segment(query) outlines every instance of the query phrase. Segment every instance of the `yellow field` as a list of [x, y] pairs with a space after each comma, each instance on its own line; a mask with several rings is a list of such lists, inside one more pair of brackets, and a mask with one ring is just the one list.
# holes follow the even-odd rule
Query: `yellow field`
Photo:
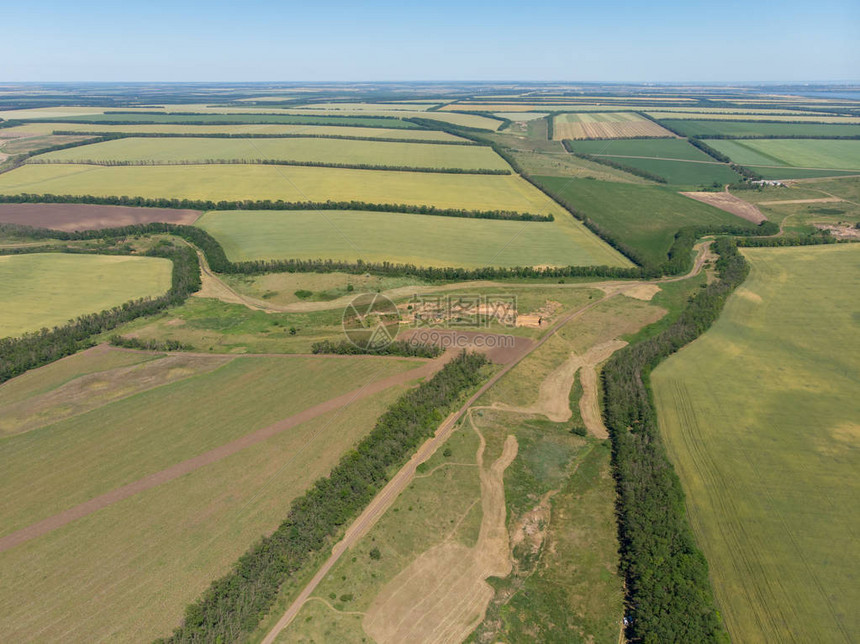
[[97, 312], [137, 298], [162, 295], [170, 288], [172, 263], [168, 260], [159, 258], [51, 253], [0, 256], [0, 337], [12, 336], [62, 324], [80, 315]]
[[554, 120], [553, 140], [573, 139], [651, 137], [674, 137], [672, 133], [652, 121], [632, 112], [614, 112], [610, 113], [566, 113], [557, 115]]
[[442, 168], [447, 169], [476, 169], [510, 170], [509, 165], [488, 146], [442, 145], [423, 143], [328, 139], [324, 138], [256, 139], [237, 139], [184, 137], [180, 138], [147, 138], [124, 138], [47, 153], [34, 158], [33, 163], [45, 160], [72, 163], [93, 161], [98, 162], [123, 161], [165, 163], [191, 162], [206, 163], [215, 160], [270, 160], [321, 163]]
[[301, 134], [313, 136], [343, 136], [386, 139], [409, 139], [435, 141], [459, 141], [464, 140], [449, 133], [431, 130], [379, 128], [344, 126], [328, 126], [272, 124], [209, 125], [169, 124], [134, 124], [112, 125], [97, 123], [59, 123], [41, 122], [26, 124], [10, 128], [0, 129], [0, 139], [30, 136], [48, 135], [55, 131], [124, 133], [193, 134], [207, 135], [212, 134]]
[[116, 195], [180, 198], [208, 200], [281, 199], [288, 201], [358, 200], [373, 203], [397, 203], [483, 210], [496, 209], [543, 214], [551, 213], [569, 219], [570, 215], [554, 202], [517, 175], [480, 175], [378, 171], [287, 166], [240, 165], [127, 166], [111, 167], [68, 164], [27, 165], [0, 175], [0, 194], [42, 193], [109, 196]]
[[333, 102], [331, 103], [310, 103], [306, 105], [298, 106], [298, 109], [309, 109], [335, 111], [365, 111], [369, 112], [376, 111], [380, 112], [401, 111], [423, 111], [439, 103], [375, 103], [345, 102]]

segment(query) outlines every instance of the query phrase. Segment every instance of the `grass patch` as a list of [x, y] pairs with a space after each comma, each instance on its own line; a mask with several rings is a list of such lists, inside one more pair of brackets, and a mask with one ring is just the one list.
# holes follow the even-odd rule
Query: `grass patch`
[[743, 250], [753, 268], [749, 279], [731, 296], [720, 319], [706, 334], [655, 369], [652, 379], [661, 428], [670, 455], [685, 488], [691, 524], [708, 559], [716, 596], [731, 636], [738, 641], [799, 639], [843, 641], [860, 627], [854, 607], [857, 603], [857, 562], [851, 556], [855, 542], [858, 454], [856, 375], [860, 369], [856, 329], [860, 315], [856, 294], [860, 288], [860, 254], [855, 246]]

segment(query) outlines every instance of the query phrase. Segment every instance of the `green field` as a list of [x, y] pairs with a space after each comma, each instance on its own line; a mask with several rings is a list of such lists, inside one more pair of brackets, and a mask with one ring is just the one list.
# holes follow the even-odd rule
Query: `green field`
[[675, 233], [680, 227], [696, 225], [745, 225], [749, 223], [731, 214], [700, 202], [695, 202], [667, 188], [558, 177], [534, 177], [538, 182], [608, 231], [621, 242], [639, 251], [647, 261], [658, 264], [666, 260], [666, 255], [673, 242]]
[[80, 162], [138, 161], [160, 163], [225, 161], [236, 160], [251, 161], [266, 160], [351, 164], [443, 168], [509, 170], [509, 165], [488, 146], [440, 145], [421, 143], [366, 141], [316, 138], [276, 139], [170, 138], [148, 138], [119, 139], [47, 153], [36, 157], [35, 161], [47, 160], [73, 163]]
[[860, 318], [860, 247], [850, 246], [743, 250], [753, 267], [750, 277], [729, 300], [722, 316], [710, 331], [658, 367], [651, 376], [664, 440], [686, 491], [690, 518], [700, 545], [707, 556], [719, 606], [734, 642], [849, 642], [860, 629], [857, 544], [860, 455], [860, 399], [857, 395], [860, 352], [857, 329]]
[[670, 159], [679, 159], [695, 161], [713, 161], [714, 159], [685, 140], [676, 138], [656, 138], [652, 139], [629, 139], [607, 140], [583, 140], [571, 141], [569, 145], [574, 151], [597, 156], [605, 155], [610, 156], [635, 156]]
[[452, 266], [461, 267], [502, 266], [621, 264], [621, 258], [568, 216], [559, 216], [555, 222], [524, 222], [355, 211], [224, 211], [207, 213], [196, 223], [220, 240], [231, 260], [289, 258], [388, 261], [429, 266]]
[[[34, 120], [54, 120], [61, 119], [68, 122], [97, 124], [101, 123], [192, 124], [286, 124], [311, 125], [339, 125], [407, 129], [418, 128], [413, 123], [395, 118], [384, 118], [319, 115], [256, 113], [217, 113], [195, 114], [169, 113], [108, 113], [73, 116], [59, 116], [55, 114]], [[24, 116], [17, 118], [29, 118]]]
[[664, 178], [670, 184], [684, 186], [695, 186], [738, 182], [740, 176], [726, 165], [720, 163], [685, 140], [681, 139], [624, 139], [626, 140], [574, 141], [570, 143], [574, 151], [596, 156], [628, 166], [637, 168]]
[[63, 324], [79, 315], [97, 312], [137, 298], [161, 295], [170, 288], [172, 263], [167, 259], [122, 256], [46, 253], [0, 256], [0, 300], [4, 304], [0, 308], [0, 337], [11, 336]]
[[804, 123], [774, 123], [750, 121], [737, 121], [668, 119], [659, 120], [672, 130], [678, 132], [685, 136], [698, 136], [717, 135], [733, 137], [776, 136], [820, 136], [825, 137], [856, 136], [860, 135], [860, 124]]
[[55, 131], [144, 134], [198, 134], [202, 136], [213, 134], [219, 135], [256, 134], [276, 135], [283, 134], [300, 134], [310, 136], [322, 136], [353, 137], [387, 139], [412, 139], [434, 141], [465, 141], [461, 138], [441, 131], [397, 128], [311, 125], [251, 124], [229, 125], [159, 124], [137, 124], [131, 123], [126, 125], [40, 122], [30, 122], [25, 124], [8, 128], [0, 129], [0, 137], [48, 135]]
[[[860, 173], [860, 140], [834, 140], [778, 139], [761, 139], [759, 140], [719, 140], [709, 141], [710, 145], [741, 165], [748, 166], [760, 174], [782, 176], [782, 168], [795, 169], [794, 176], [789, 178], [805, 176], [803, 171], [810, 170], [838, 171]], [[821, 176], [820, 172], [809, 176]]]
[[507, 210], [539, 214], [552, 213], [557, 217], [567, 216], [559, 206], [519, 176], [423, 173], [287, 166], [239, 165], [130, 166], [108, 167], [68, 164], [27, 165], [0, 175], [0, 194], [41, 193], [109, 196], [122, 195], [156, 198], [162, 197], [213, 200], [278, 199], [297, 201], [357, 200], [372, 203], [393, 203], [482, 210]]
[[[4, 580], [0, 594], [0, 625], [6, 638], [16, 641], [152, 640], [177, 626], [186, 606], [263, 534], [271, 532], [286, 515], [292, 499], [323, 474], [372, 427], [377, 417], [404, 389], [398, 386], [337, 411], [331, 411], [183, 476], [140, 493], [0, 554]], [[200, 356], [150, 357], [140, 364], [88, 364], [104, 358], [87, 352], [29, 374], [47, 374], [19, 385], [12, 379], [14, 402], [0, 392], [3, 413], [27, 411], [38, 426], [2, 440], [3, 533], [220, 445], [373, 380], [406, 370], [414, 361], [323, 358], [239, 358]], [[89, 404], [96, 397], [98, 407], [39, 427], [39, 422], [81, 401]], [[66, 362], [88, 363], [70, 370]]]

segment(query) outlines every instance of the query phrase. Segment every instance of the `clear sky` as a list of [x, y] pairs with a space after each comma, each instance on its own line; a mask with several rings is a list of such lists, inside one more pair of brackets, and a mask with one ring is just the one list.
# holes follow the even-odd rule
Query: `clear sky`
[[0, 11], [0, 81], [257, 81], [536, 80], [674, 82], [860, 80], [860, 0], [835, 0], [766, 2], [653, 0], [646, 2], [537, 0], [533, 2], [425, 0], [373, 1], [312, 0], [307, 2], [254, 0], [208, 1], [32, 1], [6, 2]]

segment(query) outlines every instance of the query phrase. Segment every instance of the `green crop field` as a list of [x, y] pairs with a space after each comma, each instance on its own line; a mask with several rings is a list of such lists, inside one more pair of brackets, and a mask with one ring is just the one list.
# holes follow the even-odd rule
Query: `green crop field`
[[211, 135], [263, 134], [267, 135], [294, 134], [323, 137], [327, 136], [390, 139], [412, 139], [434, 141], [465, 141], [459, 137], [440, 131], [398, 128], [342, 126], [271, 124], [207, 125], [181, 124], [107, 124], [31, 122], [8, 128], [0, 129], [0, 138], [27, 136], [48, 135], [55, 131], [143, 134], [198, 134], [202, 136]]
[[637, 156], [653, 158], [678, 159], [697, 161], [713, 161], [713, 158], [683, 139], [654, 138], [650, 139], [585, 140], [571, 141], [570, 145], [574, 151], [590, 155], [627, 156]]
[[[164, 123], [193, 124], [197, 123], [208, 124], [288, 124], [311, 125], [343, 125], [394, 128], [418, 128], [413, 123], [395, 118], [383, 118], [339, 116], [266, 113], [230, 113], [216, 112], [203, 114], [124, 112], [116, 113], [109, 112], [74, 116], [59, 116], [55, 113], [41, 118], [81, 123], [97, 124], [102, 123]], [[22, 115], [17, 118], [35, 118]]]
[[686, 491], [691, 522], [708, 560], [719, 606], [734, 642], [848, 642], [860, 631], [857, 546], [860, 455], [860, 399], [857, 395], [857, 375], [860, 371], [860, 345], [857, 327], [860, 316], [860, 247], [850, 246], [743, 250], [753, 267], [750, 277], [729, 300], [721, 318], [706, 334], [659, 366], [651, 376], [664, 440]]
[[[135, 495], [0, 554], [4, 583], [0, 589], [0, 622], [5, 638], [16, 640], [93, 641], [106, 639], [150, 641], [177, 626], [186, 607], [262, 534], [270, 532], [284, 519], [292, 499], [331, 468], [373, 425], [377, 417], [404, 389], [397, 386], [352, 404], [345, 410], [331, 411], [175, 479]], [[3, 418], [18, 420], [22, 432], [2, 439], [3, 534], [237, 438], [376, 379], [399, 373], [417, 363], [406, 360], [278, 357], [148, 356], [144, 363], [102, 362], [97, 350], [44, 367], [21, 386], [13, 379], [12, 399], [0, 390]], [[69, 369], [66, 362], [87, 363]]]
[[782, 168], [794, 168], [793, 177], [784, 177], [789, 178], [806, 176], [803, 171], [812, 170], [812, 176], [822, 176], [817, 170], [860, 173], [860, 140], [835, 140], [779, 139], [762, 139], [758, 140], [715, 140], [708, 143], [740, 165], [748, 166], [763, 175], [783, 176]]
[[287, 201], [357, 200], [372, 203], [401, 203], [413, 205], [434, 205], [441, 208], [498, 209], [539, 214], [554, 213], [556, 217], [569, 216], [555, 203], [519, 176], [424, 173], [287, 166], [232, 165], [132, 166], [109, 167], [68, 164], [27, 165], [0, 175], [0, 194], [41, 193], [108, 196], [117, 195], [215, 200], [280, 199]]
[[0, 337], [11, 336], [63, 324], [69, 320], [83, 314], [97, 312], [137, 298], [161, 295], [170, 288], [172, 264], [167, 259], [139, 257], [50, 253], [0, 256]]
[[732, 183], [740, 180], [740, 176], [726, 165], [720, 163], [685, 140], [681, 139], [624, 139], [622, 140], [580, 141], [570, 142], [574, 151], [606, 158], [615, 162], [643, 170], [664, 178], [668, 183], [683, 186], [709, 185], [715, 183]]
[[187, 162], [204, 163], [213, 160], [275, 160], [307, 162], [445, 168], [510, 170], [508, 164], [488, 146], [438, 145], [419, 143], [343, 140], [319, 138], [273, 139], [188, 138], [125, 138], [57, 151], [38, 156], [35, 160], [70, 162], [91, 161], [151, 161], [156, 163]]
[[623, 264], [624, 260], [570, 217], [561, 215], [554, 222], [531, 222], [472, 219], [391, 213], [348, 211], [227, 211], [207, 213], [196, 223], [220, 240], [231, 260], [287, 258], [387, 261], [422, 265], [467, 267], [494, 266]]
[[655, 263], [664, 262], [678, 228], [695, 225], [745, 225], [749, 223], [731, 214], [700, 202], [695, 202], [669, 189], [655, 186], [645, 186], [581, 179], [571, 179], [559, 177], [534, 177], [540, 184], [545, 186], [567, 203], [589, 217], [623, 243], [638, 250], [646, 260]]
[[776, 136], [817, 136], [828, 137], [851, 136], [860, 136], [860, 123], [845, 124], [841, 123], [774, 123], [750, 121], [690, 120], [660, 119], [666, 126], [686, 136], [699, 136], [716, 135], [734, 137]]

